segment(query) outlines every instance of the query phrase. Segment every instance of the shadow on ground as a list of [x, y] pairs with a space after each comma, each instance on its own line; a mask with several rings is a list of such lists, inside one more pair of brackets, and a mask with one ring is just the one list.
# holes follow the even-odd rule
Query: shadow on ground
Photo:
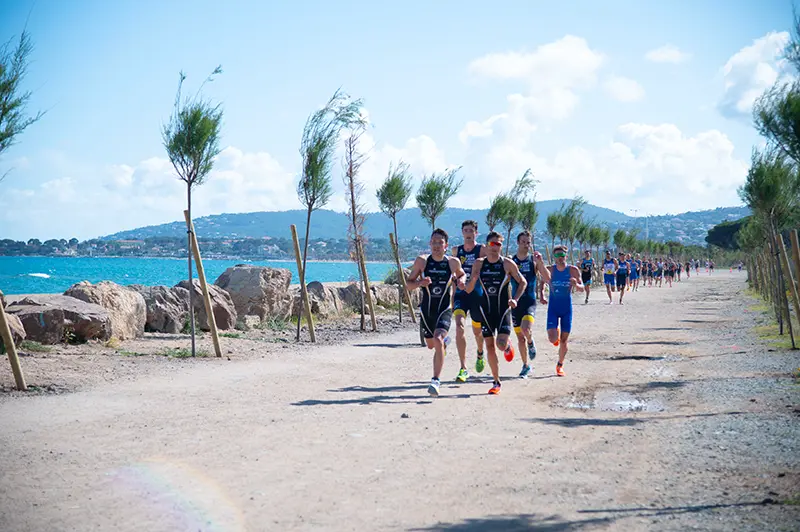
[[534, 514], [491, 516], [483, 518], [474, 518], [455, 523], [441, 523], [428, 527], [410, 529], [417, 531], [462, 532], [495, 531], [514, 532], [531, 531], [554, 532], [560, 531], [589, 530], [599, 527], [606, 527], [615, 520], [609, 517], [603, 518], [594, 518], [582, 520], [565, 520], [558, 516], [538, 516]]
[[607, 418], [587, 417], [557, 418], [522, 418], [520, 421], [560, 426], [566, 428], [573, 428], [591, 426], [617, 426], [621, 427], [634, 426], [653, 421], [665, 421], [678, 419], [701, 418], [718, 416], [741, 415], [747, 413], [738, 411], [733, 411], [729, 412], [707, 413], [681, 415], [637, 416]]
[[406, 349], [424, 347], [418, 342], [411, 342], [407, 343], [367, 343], [353, 344], [353, 347], [359, 347], [372, 348], [376, 347], [383, 348], [399, 348]]
[[649, 517], [653, 516], [672, 515], [691, 513], [698, 513], [715, 510], [763, 506], [781, 503], [769, 498], [757, 502], [746, 502], [683, 506], [663, 507], [643, 507], [577, 510], [580, 514], [600, 514], [604, 513], [615, 514], [626, 517], [630, 516]]

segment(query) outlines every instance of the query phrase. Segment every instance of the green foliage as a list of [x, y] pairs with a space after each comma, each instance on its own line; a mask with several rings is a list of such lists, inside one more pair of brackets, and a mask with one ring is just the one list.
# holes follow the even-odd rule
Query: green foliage
[[553, 212], [547, 216], [546, 221], [547, 232], [551, 238], [551, 243], [554, 243], [555, 239], [560, 236], [561, 230], [562, 221], [563, 217], [561, 212]]
[[621, 229], [617, 229], [619, 230], [615, 231], [613, 239], [615, 247], [619, 250], [623, 250], [626, 243], [626, 239], [627, 235], [625, 231]]
[[412, 181], [413, 177], [408, 164], [401, 161], [395, 166], [390, 165], [387, 177], [377, 191], [377, 197], [381, 211], [395, 221], [396, 215], [404, 208], [410, 198], [413, 191]]
[[751, 167], [744, 183], [738, 190], [740, 197], [753, 211], [755, 215], [763, 217], [767, 222], [767, 228], [777, 232], [796, 223], [800, 217], [800, 176], [796, 163], [777, 150], [769, 149], [760, 151], [754, 148], [751, 163]]
[[191, 188], [202, 183], [212, 168], [214, 159], [219, 153], [220, 131], [223, 113], [220, 104], [215, 105], [200, 96], [200, 91], [205, 83], [211, 81], [214, 76], [222, 72], [221, 67], [217, 67], [204, 82], [194, 97], [182, 99], [182, 90], [186, 75], [181, 72], [172, 114], [167, 124], [162, 127], [162, 139], [169, 158], [179, 178]]
[[261, 323], [260, 328], [263, 329], [277, 332], [281, 332], [289, 329], [292, 324], [295, 323], [294, 318], [290, 320], [285, 320], [273, 317], [268, 317]]
[[224, 332], [219, 334], [219, 336], [227, 338], [238, 339], [242, 338], [245, 336], [241, 333], [231, 332]]
[[[191, 358], [192, 354], [191, 349], [183, 348], [165, 348], [154, 353], [157, 356], [163, 356], [173, 358]], [[210, 357], [210, 352], [203, 350], [196, 350], [195, 357]]]
[[39, 352], [43, 353], [52, 352], [53, 348], [49, 346], [44, 345], [38, 342], [29, 340], [24, 340], [18, 345], [19, 349], [31, 352]]
[[[20, 134], [28, 127], [40, 119], [43, 113], [39, 112], [33, 116], [27, 116], [25, 110], [31, 96], [31, 91], [21, 91], [21, 85], [26, 75], [33, 47], [29, 34], [23, 31], [16, 42], [16, 46], [12, 46], [13, 38], [0, 47], [0, 156], [13, 145]], [[6, 175], [4, 174], [0, 176], [0, 182]]]
[[705, 240], [709, 244], [714, 245], [727, 250], [735, 250], [739, 249], [738, 234], [741, 229], [750, 219], [750, 217], [745, 217], [740, 219], [731, 221], [725, 221], [713, 227], [709, 230]]
[[349, 127], [366, 126], [367, 122], [362, 113], [363, 100], [353, 100], [344, 92], [337, 90], [325, 106], [310, 115], [304, 127], [301, 143], [300, 152], [303, 159], [302, 172], [297, 187], [298, 198], [309, 212], [317, 209], [328, 203], [332, 194], [331, 175], [335, 154], [341, 131]]
[[519, 209], [519, 216], [521, 225], [524, 230], [534, 232], [536, 224], [538, 220], [539, 214], [535, 199], [527, 199], [520, 202], [518, 207]]
[[438, 174], [434, 173], [428, 176], [425, 176], [416, 195], [416, 201], [422, 216], [430, 225], [431, 229], [435, 229], [437, 219], [445, 210], [449, 201], [457, 192], [464, 179], [456, 180], [456, 175], [460, 167]]

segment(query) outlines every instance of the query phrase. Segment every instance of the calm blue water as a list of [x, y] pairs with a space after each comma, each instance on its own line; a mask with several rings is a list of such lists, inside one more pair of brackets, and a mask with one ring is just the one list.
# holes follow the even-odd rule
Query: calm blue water
[[[104, 280], [112, 281], [122, 285], [136, 284], [173, 286], [187, 277], [187, 261], [183, 259], [151, 258], [67, 257], [0, 257], [0, 288], [5, 294], [62, 293], [75, 283], [85, 280], [94, 283]], [[359, 278], [355, 263], [321, 262], [308, 262], [306, 282], [316, 280], [322, 282], [345, 282]], [[289, 269], [292, 273], [292, 283], [299, 283], [295, 261], [203, 260], [207, 281], [214, 282], [228, 267], [243, 263]], [[392, 263], [367, 263], [367, 270], [371, 281], [382, 281], [393, 267]], [[193, 268], [195, 278], [197, 271]]]

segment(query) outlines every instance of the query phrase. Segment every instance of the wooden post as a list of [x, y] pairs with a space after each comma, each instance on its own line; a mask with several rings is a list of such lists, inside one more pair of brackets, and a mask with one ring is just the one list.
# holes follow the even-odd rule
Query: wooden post
[[551, 255], [550, 256], [550, 251], [547, 245], [545, 243], [545, 247], [547, 258], [548, 264], [552, 264]]
[[17, 389], [21, 391], [26, 391], [27, 387], [19, 360], [18, 355], [6, 317], [2, 304], [0, 304], [0, 331], [12, 370], [14, 376]]
[[[779, 233], [777, 237], [781, 260], [785, 273], [784, 277], [788, 282], [795, 312], [795, 315], [799, 325], [800, 323], [800, 297], [798, 294], [798, 290], [793, 278], [792, 271], [787, 252], [782, 236]], [[792, 317], [788, 316], [789, 320]]]
[[[389, 236], [391, 244], [395, 253], [396, 265], [398, 269], [398, 277], [408, 308], [413, 323], [416, 323], [416, 318], [410, 294], [407, 285], [404, 272], [399, 259], [399, 246], [395, 239], [394, 233], [390, 233]], [[400, 306], [402, 307], [402, 301]]]
[[799, 230], [795, 229], [790, 232], [790, 238], [792, 249], [792, 253], [795, 271], [795, 282], [799, 293], [800, 291], [800, 242], [798, 238], [798, 231]]
[[367, 273], [365, 262], [365, 258], [362, 245], [359, 239], [357, 243], [358, 260], [364, 282], [365, 291], [368, 307], [370, 313], [372, 330], [377, 331], [377, 324], [375, 312], [369, 279]]
[[190, 235], [192, 250], [195, 258], [195, 262], [208, 319], [208, 323], [212, 337], [213, 344], [216, 356], [220, 357], [222, 356], [218, 332], [213, 311], [213, 309], [202, 262], [200, 254], [199, 247], [192, 220], [190, 218], [189, 211], [185, 209], [184, 213], [187, 226]]
[[[299, 243], [296, 227], [293, 223], [292, 225], [290, 225], [299, 276], [303, 306], [305, 310], [307, 325], [308, 323], [310, 337], [312, 342], [316, 341], [312, 314], [305, 281], [305, 274], [303, 269]], [[298, 324], [302, 319], [301, 315], [298, 319]]]

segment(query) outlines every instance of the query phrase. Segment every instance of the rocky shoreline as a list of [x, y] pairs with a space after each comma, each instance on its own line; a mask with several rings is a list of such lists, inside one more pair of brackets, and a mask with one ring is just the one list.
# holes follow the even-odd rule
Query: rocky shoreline
[[[172, 287], [135, 285], [124, 286], [108, 281], [92, 284], [86, 281], [73, 285], [63, 294], [40, 294], [7, 296], [2, 303], [7, 313], [15, 341], [30, 340], [46, 345], [135, 340], [147, 333], [180, 334], [188, 331], [190, 302], [189, 289], [194, 292], [194, 313], [197, 330], [209, 331], [208, 320], [199, 282], [196, 278], [191, 285], [185, 280]], [[220, 331], [246, 331], [254, 329], [275, 329], [299, 315], [302, 306], [299, 285], [291, 284], [292, 273], [287, 269], [241, 264], [229, 268], [208, 286], [215, 322]], [[357, 283], [322, 283], [315, 281], [307, 284], [313, 316], [317, 319], [328, 320], [352, 317], [360, 311], [363, 296]], [[396, 284], [374, 283], [370, 286], [378, 312], [396, 311], [400, 303], [399, 290]], [[414, 294], [414, 305], [419, 304]]]

